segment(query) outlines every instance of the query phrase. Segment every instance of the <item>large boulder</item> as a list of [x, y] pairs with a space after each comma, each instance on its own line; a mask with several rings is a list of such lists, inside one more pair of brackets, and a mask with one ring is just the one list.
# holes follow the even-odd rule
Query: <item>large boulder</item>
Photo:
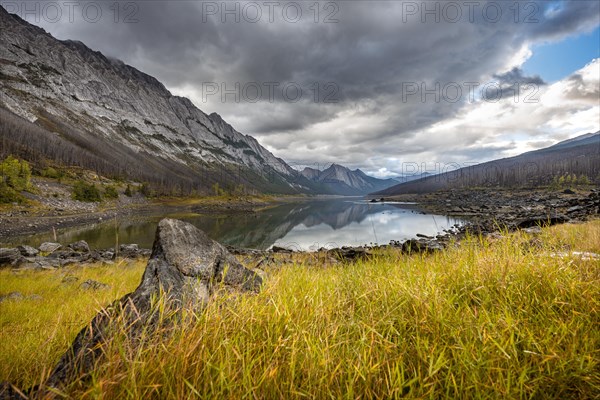
[[144, 329], [152, 329], [159, 319], [151, 300], [164, 293], [168, 307], [175, 311], [183, 307], [199, 310], [222, 288], [231, 290], [252, 291], [258, 290], [262, 282], [259, 275], [245, 268], [220, 244], [212, 240], [202, 231], [190, 224], [172, 219], [163, 219], [158, 225], [151, 256], [140, 284], [134, 292], [126, 295], [101, 312], [78, 334], [69, 350], [63, 355], [46, 384], [51, 387], [60, 387], [90, 372], [96, 361], [102, 354], [102, 344], [110, 337], [112, 324], [116, 317], [124, 318], [128, 336], [134, 339]]

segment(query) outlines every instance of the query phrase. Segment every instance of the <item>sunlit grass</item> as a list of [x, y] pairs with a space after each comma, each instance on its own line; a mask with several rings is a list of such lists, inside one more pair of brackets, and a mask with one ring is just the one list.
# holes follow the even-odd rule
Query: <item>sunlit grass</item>
[[[408, 256], [393, 250], [380, 251], [372, 260], [348, 264], [322, 266], [311, 257], [299, 256], [298, 261], [267, 271], [268, 278], [260, 294], [216, 298], [201, 314], [189, 316], [164, 332], [156, 332], [135, 348], [118, 336], [108, 344], [105, 357], [89, 381], [76, 383], [66, 390], [74, 398], [314, 398], [595, 398], [600, 391], [600, 262], [571, 255], [556, 257], [556, 251], [587, 251], [600, 253], [600, 220], [589, 223], [548, 228], [538, 237], [523, 233], [505, 234], [503, 239], [472, 238], [437, 254]], [[14, 290], [41, 294], [45, 298], [35, 303], [28, 300], [1, 303], [0, 379], [24, 384], [39, 382], [78, 330], [91, 318], [97, 308], [137, 286], [143, 267], [139, 265], [129, 269], [106, 267], [75, 272], [113, 285], [112, 291], [91, 293], [61, 287], [61, 271], [15, 276], [3, 271], [1, 293]]]
[[[133, 289], [139, 284], [139, 280], [145, 267], [146, 261], [129, 262], [123, 261], [112, 265], [72, 266], [54, 271], [24, 271], [18, 272], [0, 271], [0, 296], [13, 292], [19, 292], [24, 298], [16, 300], [4, 300], [0, 305], [0, 381], [9, 379], [22, 385], [27, 386], [38, 381], [51, 369], [58, 359], [66, 350], [77, 333], [99, 310]], [[81, 290], [80, 286], [87, 278], [110, 285], [109, 289], [91, 290]], [[64, 277], [76, 277], [68, 279], [63, 282]]]

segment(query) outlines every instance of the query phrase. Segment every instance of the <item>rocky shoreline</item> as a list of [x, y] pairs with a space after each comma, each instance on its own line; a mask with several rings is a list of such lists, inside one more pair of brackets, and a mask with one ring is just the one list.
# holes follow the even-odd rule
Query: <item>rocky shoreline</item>
[[[569, 222], [583, 221], [598, 217], [600, 210], [600, 191], [594, 188], [584, 192], [563, 191], [559, 192], [537, 191], [524, 191], [454, 190], [415, 197], [410, 196], [379, 199], [375, 201], [418, 201], [422, 211], [468, 218], [469, 222], [461, 226], [457, 225], [435, 237], [418, 234], [412, 239], [371, 246], [345, 247], [333, 249], [319, 249], [318, 254], [323, 256], [327, 262], [340, 262], [353, 261], [371, 256], [374, 250], [385, 248], [394, 248], [406, 253], [438, 251], [461, 239], [468, 233], [480, 235], [492, 235], [504, 231], [525, 230], [532, 233], [539, 231], [540, 227]], [[148, 257], [150, 249], [140, 249], [137, 244], [123, 244], [117, 249], [91, 250], [86, 242], [82, 241], [64, 246], [58, 243], [44, 243], [37, 249], [26, 246], [0, 249], [0, 267], [35, 269], [52, 269], [74, 264], [103, 262], [110, 263], [119, 257], [126, 258]], [[246, 257], [249, 262], [259, 265], [276, 261], [273, 255], [297, 253], [293, 250], [275, 246], [269, 250], [244, 249], [229, 247], [231, 252], [241, 257]], [[214, 204], [189, 206], [195, 212], [204, 211], [209, 212], [228, 210], [232, 212], [252, 212], [257, 204], [250, 202], [244, 203], [232, 203], [225, 208]], [[77, 223], [90, 219], [97, 219], [94, 214], [72, 222]]]
[[194, 204], [182, 206], [152, 202], [144, 202], [125, 204], [117, 203], [103, 210], [93, 207], [86, 211], [60, 207], [33, 211], [26, 206], [15, 206], [10, 211], [0, 212], [0, 243], [6, 242], [5, 238], [15, 237], [35, 234], [57, 230], [105, 222], [116, 218], [120, 218], [174, 212], [189, 212], [203, 214], [219, 213], [228, 214], [255, 212], [257, 208], [263, 207], [271, 203], [257, 202], [244, 199], [236, 199], [236, 200], [219, 203]]
[[[521, 230], [531, 233], [541, 232], [541, 227], [570, 222], [581, 222], [598, 217], [600, 213], [600, 189], [591, 189], [577, 192], [567, 189], [563, 191], [521, 190], [486, 190], [456, 190], [442, 191], [424, 195], [409, 195], [375, 199], [370, 202], [417, 202], [423, 213], [431, 213], [466, 218], [469, 222], [463, 225], [456, 225], [434, 237], [417, 233], [415, 238], [404, 241], [392, 241], [388, 244], [370, 246], [346, 247], [318, 250], [338, 261], [352, 261], [371, 256], [373, 250], [385, 248], [394, 248], [406, 253], [424, 253], [442, 250], [451, 243], [463, 239], [467, 234], [482, 235], [497, 235], [503, 232]], [[293, 250], [274, 247], [271, 251], [287, 253]], [[238, 254], [243, 254], [244, 250], [237, 250]]]

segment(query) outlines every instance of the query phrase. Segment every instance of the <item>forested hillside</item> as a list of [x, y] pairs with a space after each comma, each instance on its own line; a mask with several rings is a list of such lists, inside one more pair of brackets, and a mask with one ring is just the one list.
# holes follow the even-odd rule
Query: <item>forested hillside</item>
[[492, 161], [397, 185], [372, 194], [377, 195], [395, 195], [409, 193], [425, 193], [443, 189], [455, 188], [494, 187], [509, 188], [551, 186], [557, 183], [561, 178], [596, 184], [600, 183], [600, 132], [596, 132], [565, 141], [544, 149], [530, 152], [514, 157]]

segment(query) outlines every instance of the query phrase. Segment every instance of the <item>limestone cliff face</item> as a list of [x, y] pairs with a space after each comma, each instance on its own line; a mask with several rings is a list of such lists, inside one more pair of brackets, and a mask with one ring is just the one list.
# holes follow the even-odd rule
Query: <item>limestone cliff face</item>
[[239, 133], [216, 114], [207, 115], [192, 104], [189, 99], [172, 95], [158, 80], [118, 60], [110, 59], [77, 41], [59, 41], [42, 29], [28, 23], [17, 16], [8, 13], [0, 7], [0, 106], [32, 122], [36, 122], [44, 111], [75, 128], [83, 129], [114, 144], [118, 143], [137, 152], [143, 151], [187, 165], [209, 165], [215, 168], [225, 166], [231, 170], [239, 168], [252, 171], [266, 179], [274, 173], [280, 178], [279, 185], [291, 190], [303, 190], [301, 183], [304, 179], [298, 173], [263, 147], [252, 137]]

